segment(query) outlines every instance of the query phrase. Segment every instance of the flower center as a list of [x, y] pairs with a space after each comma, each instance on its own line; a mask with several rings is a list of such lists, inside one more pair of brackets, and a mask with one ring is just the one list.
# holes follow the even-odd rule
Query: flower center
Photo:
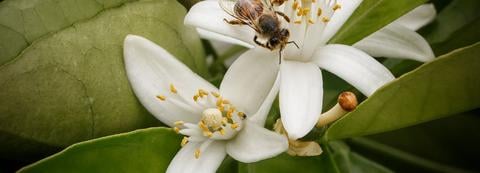
[[291, 4], [292, 11], [291, 9], [285, 10], [291, 18], [294, 19], [293, 22], [295, 24], [300, 24], [304, 23], [313, 24], [317, 22], [328, 23], [334, 12], [341, 9], [341, 5], [335, 0], [319, 0], [321, 1], [313, 0], [294, 0]]
[[221, 128], [223, 124], [222, 123], [223, 118], [222, 113], [219, 109], [215, 108], [209, 108], [205, 110], [204, 109], [202, 116], [202, 120], [205, 125], [210, 129], [215, 130], [217, 130]]
[[[246, 117], [245, 113], [238, 111], [229, 100], [225, 99], [216, 91], [209, 91], [202, 89], [198, 89], [193, 96], [185, 96], [171, 83], [169, 90], [170, 96], [160, 95], [155, 96], [162, 102], [166, 102], [170, 101], [178, 106], [184, 106], [185, 109], [191, 109], [191, 106], [195, 107], [198, 112], [198, 109], [203, 110], [200, 115], [201, 117], [199, 122], [195, 123], [180, 121], [176, 121], [173, 128], [175, 132], [185, 135], [181, 143], [182, 146], [190, 142], [201, 143], [200, 147], [195, 150], [194, 155], [196, 158], [200, 158], [200, 154], [213, 140], [227, 140], [233, 138], [242, 127], [243, 121]], [[194, 105], [190, 104], [194, 101]], [[193, 109], [192, 112], [196, 112]]]

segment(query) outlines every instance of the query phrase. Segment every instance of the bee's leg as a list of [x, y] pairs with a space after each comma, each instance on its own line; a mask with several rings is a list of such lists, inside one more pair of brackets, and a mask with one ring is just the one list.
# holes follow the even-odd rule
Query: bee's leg
[[275, 11], [275, 13], [281, 16], [288, 22], [290, 22], [290, 21], [289, 17], [282, 12], [278, 11]]
[[257, 40], [258, 38], [255, 34], [253, 41], [258, 45], [265, 48], [270, 49], [267, 45], [261, 43]]
[[230, 20], [230, 21], [224, 18], [224, 21], [229, 24], [234, 25], [246, 25], [247, 23], [243, 21], [235, 19], [234, 20]]
[[280, 49], [279, 54], [279, 64], [281, 64], [282, 60], [282, 49]]

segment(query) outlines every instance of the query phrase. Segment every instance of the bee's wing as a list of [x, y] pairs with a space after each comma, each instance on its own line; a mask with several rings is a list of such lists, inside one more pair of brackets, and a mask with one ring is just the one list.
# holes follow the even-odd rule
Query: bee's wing
[[[257, 26], [256, 22], [256, 18], [252, 16], [250, 16], [250, 13], [247, 8], [249, 8], [254, 5], [248, 4], [253, 2], [250, 1], [252, 0], [219, 0], [220, 7], [227, 13], [231, 16], [238, 20], [239, 20], [245, 23], [257, 32], [259, 32], [258, 26]], [[235, 6], [238, 1], [242, 1], [239, 3], [247, 3], [247, 5], [236, 9], [240, 11], [236, 12], [235, 11]]]
[[238, 0], [219, 0], [219, 4], [222, 9], [231, 16], [238, 19], [239, 18], [235, 15], [234, 8], [235, 5]]

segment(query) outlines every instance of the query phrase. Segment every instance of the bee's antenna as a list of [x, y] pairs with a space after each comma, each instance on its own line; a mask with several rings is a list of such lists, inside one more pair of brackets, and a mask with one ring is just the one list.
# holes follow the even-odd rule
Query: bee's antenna
[[297, 48], [298, 50], [299, 48], [299, 47], [295, 41], [290, 41], [286, 43], [288, 44], [292, 44], [293, 43]]

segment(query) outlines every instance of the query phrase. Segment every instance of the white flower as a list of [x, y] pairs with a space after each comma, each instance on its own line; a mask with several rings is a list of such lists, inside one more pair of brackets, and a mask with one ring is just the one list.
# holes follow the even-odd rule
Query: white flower
[[215, 172], [223, 160], [227, 153], [233, 158], [242, 162], [253, 162], [275, 156], [288, 149], [288, 141], [285, 137], [262, 127], [272, 103], [278, 93], [278, 82], [273, 82], [254, 87], [248, 87], [249, 81], [254, 83], [255, 79], [237, 79], [227, 73], [219, 90], [215, 87], [200, 77], [162, 48], [147, 39], [138, 36], [128, 35], [124, 43], [124, 56], [128, 78], [136, 95], [140, 101], [153, 115], [164, 123], [174, 128], [174, 130], [186, 136], [182, 141], [182, 148], [171, 162], [167, 171], [172, 173], [193, 172], [199, 173], [208, 172]]
[[363, 0], [319, 0], [315, 1], [303, 0], [289, 0], [277, 9], [289, 16], [291, 22], [286, 24], [290, 32], [290, 40], [296, 42], [300, 46], [300, 50], [289, 44], [282, 53], [284, 60], [279, 68], [271, 64], [278, 64], [278, 51], [270, 51], [255, 44], [253, 40], [255, 32], [247, 26], [232, 25], [225, 23], [223, 19], [233, 19], [219, 5], [218, 1], [202, 1], [192, 7], [185, 18], [185, 23], [196, 27], [197, 31], [205, 38], [220, 40], [231, 43], [242, 45], [251, 49], [239, 57], [232, 65], [229, 70], [232, 76], [238, 76], [255, 80], [259, 83], [265, 82], [270, 83], [274, 80], [278, 69], [281, 73], [280, 82], [280, 105], [282, 121], [291, 139], [296, 139], [304, 136], [314, 127], [321, 113], [323, 91], [321, 69], [332, 72], [360, 90], [364, 95], [369, 96], [386, 83], [394, 79], [393, 75], [381, 64], [369, 55], [355, 47], [365, 50], [372, 55], [399, 58], [408, 58], [423, 61], [427, 61], [433, 59], [433, 54], [428, 44], [423, 38], [413, 31], [404, 27], [393, 24], [383, 29], [352, 47], [338, 44], [327, 44], [328, 40], [335, 34]]

